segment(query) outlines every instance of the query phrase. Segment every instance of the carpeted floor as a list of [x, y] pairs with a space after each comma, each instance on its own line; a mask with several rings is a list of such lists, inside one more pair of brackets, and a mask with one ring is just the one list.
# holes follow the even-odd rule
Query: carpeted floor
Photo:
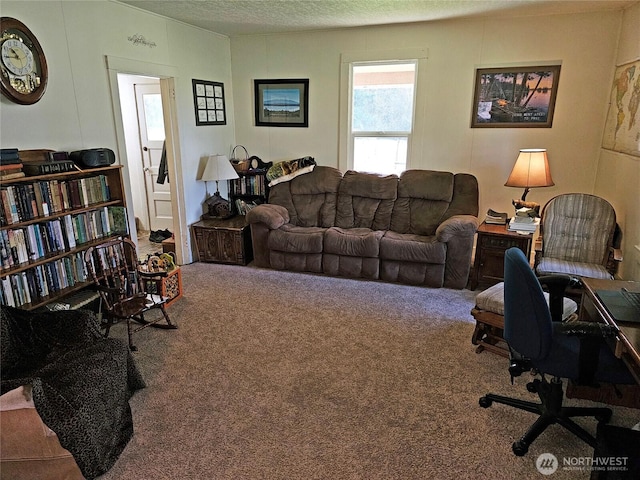
[[[456, 479], [533, 479], [542, 477], [534, 465], [539, 454], [552, 453], [559, 459], [591, 456], [592, 450], [559, 426], [553, 426], [536, 441], [526, 457], [515, 457], [510, 446], [534, 420], [534, 415], [497, 404], [486, 410], [478, 407], [478, 397], [488, 392], [534, 399], [526, 390], [526, 376], [510, 385], [507, 359], [486, 352], [478, 355], [470, 341], [474, 322], [469, 313], [476, 294], [467, 290], [432, 289], [233, 266], [197, 263], [182, 267], [184, 297], [168, 310], [180, 329], [173, 331], [147, 329], [134, 337], [139, 350], [135, 356], [149, 386], [131, 398], [136, 433], [115, 466], [102, 479]], [[612, 423], [631, 427], [640, 420], [640, 411], [615, 406]], [[549, 479], [589, 479], [588, 471], [563, 470], [562, 466]], [[595, 431], [595, 421], [581, 422], [589, 431]], [[125, 337], [124, 326], [117, 326], [113, 335]], [[571, 404], [586, 405], [592, 402], [570, 400]]]

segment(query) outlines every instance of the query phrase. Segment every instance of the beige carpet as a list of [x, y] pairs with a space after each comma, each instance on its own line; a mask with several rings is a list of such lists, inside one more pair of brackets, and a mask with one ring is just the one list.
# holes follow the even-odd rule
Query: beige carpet
[[[487, 392], [534, 399], [525, 389], [527, 376], [510, 385], [506, 359], [487, 352], [478, 355], [471, 344], [473, 292], [422, 288], [241, 267], [198, 263], [182, 267], [185, 296], [168, 310], [180, 329], [173, 331], [147, 329], [134, 337], [139, 350], [135, 356], [149, 386], [132, 397], [135, 435], [112, 470], [103, 479], [527, 479], [543, 478], [534, 465], [539, 454], [551, 452], [562, 462], [564, 457], [590, 457], [593, 450], [560, 427], [554, 425], [533, 444], [527, 457], [515, 457], [510, 446], [534, 420], [534, 415], [497, 404], [486, 410], [478, 407], [478, 398]], [[640, 420], [640, 411], [616, 407], [612, 423], [631, 427]], [[548, 479], [589, 479], [589, 471], [566, 471], [561, 468]], [[594, 420], [580, 422], [590, 431], [595, 431]], [[115, 335], [124, 337], [124, 328], [117, 327]], [[588, 404], [592, 402], [570, 400], [572, 404]]]

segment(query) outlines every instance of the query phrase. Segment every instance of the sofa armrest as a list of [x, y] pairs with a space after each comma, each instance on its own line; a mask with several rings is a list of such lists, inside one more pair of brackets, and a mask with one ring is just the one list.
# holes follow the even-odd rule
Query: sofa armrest
[[246, 221], [250, 224], [263, 223], [270, 229], [274, 230], [279, 228], [290, 221], [289, 213], [286, 208], [275, 204], [263, 204], [255, 207], [248, 212], [246, 216]]
[[454, 237], [473, 237], [476, 232], [480, 222], [477, 217], [470, 215], [455, 215], [446, 220], [437, 227], [436, 232], [436, 237], [439, 242], [449, 242]]

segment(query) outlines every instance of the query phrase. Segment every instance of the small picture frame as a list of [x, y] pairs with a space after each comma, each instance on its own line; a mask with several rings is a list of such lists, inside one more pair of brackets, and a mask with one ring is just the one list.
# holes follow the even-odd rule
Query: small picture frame
[[292, 127], [308, 127], [309, 79], [284, 79], [272, 80], [256, 79], [254, 82], [255, 126]]
[[193, 79], [192, 80], [196, 125], [198, 126], [207, 125], [226, 125], [226, 116], [224, 94], [224, 83]]
[[476, 70], [474, 97], [471, 122], [471, 128], [518, 128], [535, 127], [550, 128], [552, 124], [560, 72], [560, 65], [549, 65], [545, 66], [531, 66], [500, 68], [481, 68]]

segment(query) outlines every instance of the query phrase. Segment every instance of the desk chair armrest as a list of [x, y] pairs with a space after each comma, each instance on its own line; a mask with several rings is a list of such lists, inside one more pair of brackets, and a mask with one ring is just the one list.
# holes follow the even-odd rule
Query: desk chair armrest
[[547, 289], [549, 293], [549, 304], [552, 320], [555, 322], [561, 322], [563, 315], [563, 299], [566, 288], [571, 287], [577, 287], [581, 285], [580, 279], [567, 275], [548, 275], [539, 277], [538, 279], [541, 285]]
[[588, 322], [578, 321], [576, 322], [566, 322], [556, 326], [557, 331], [568, 336], [577, 336], [581, 338], [591, 337], [592, 338], [598, 338], [602, 339], [615, 337], [617, 330], [615, 327], [602, 323], [596, 322]]

